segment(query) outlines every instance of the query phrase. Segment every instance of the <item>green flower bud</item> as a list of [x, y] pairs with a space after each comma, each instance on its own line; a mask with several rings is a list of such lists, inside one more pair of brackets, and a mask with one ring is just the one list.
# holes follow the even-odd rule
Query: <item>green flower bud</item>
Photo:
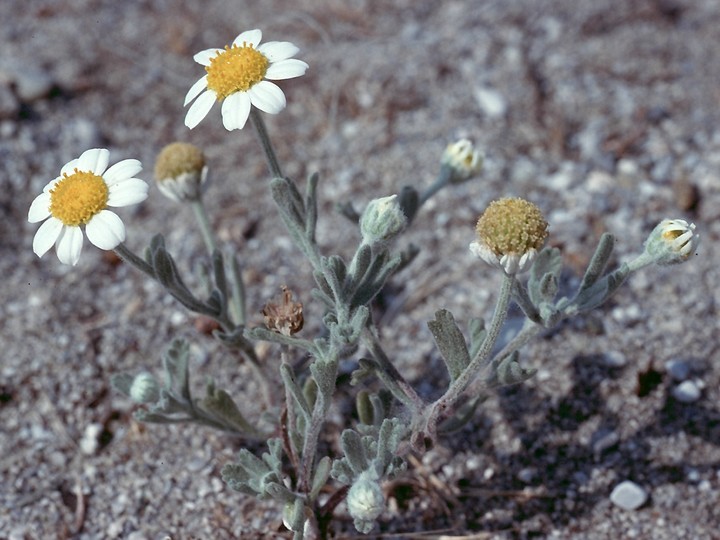
[[159, 387], [153, 376], [150, 373], [144, 372], [139, 374], [134, 378], [130, 387], [129, 394], [130, 398], [134, 401], [141, 404], [150, 403], [156, 403], [159, 399]]
[[385, 243], [400, 233], [407, 226], [407, 219], [399, 203], [396, 195], [386, 197], [377, 199], [370, 201], [360, 219], [360, 227], [363, 240], [366, 244], [372, 245]]
[[366, 470], [360, 474], [348, 492], [346, 501], [349, 512], [354, 521], [355, 528], [361, 533], [366, 534], [371, 531], [377, 518], [381, 515], [385, 508], [385, 498], [381, 488], [377, 479], [377, 474], [372, 470]]
[[483, 167], [483, 155], [474, 146], [470, 140], [466, 139], [462, 139], [447, 146], [441, 158], [441, 164], [450, 167], [452, 171], [450, 179], [450, 183], [461, 183], [479, 174]]
[[699, 244], [700, 239], [699, 234], [695, 233], [696, 225], [681, 219], [665, 219], [654, 228], [645, 243], [645, 253], [652, 258], [657, 265], [670, 265], [685, 262], [694, 254]]
[[199, 199], [204, 185], [207, 179], [207, 168], [202, 151], [197, 147], [189, 143], [175, 142], [164, 147], [157, 157], [155, 168], [155, 181], [162, 194], [174, 201], [179, 202], [195, 201]]
[[476, 231], [478, 240], [470, 244], [470, 251], [487, 263], [500, 268], [510, 276], [529, 269], [534, 261], [548, 234], [548, 225], [538, 207], [522, 198], [504, 198], [492, 202], [477, 222]]

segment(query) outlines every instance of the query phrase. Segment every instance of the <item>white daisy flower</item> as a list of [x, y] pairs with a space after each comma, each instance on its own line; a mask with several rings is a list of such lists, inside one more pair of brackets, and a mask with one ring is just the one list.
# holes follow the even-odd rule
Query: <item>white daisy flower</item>
[[33, 251], [41, 258], [54, 244], [59, 260], [65, 264], [76, 265], [81, 253], [83, 241], [81, 225], [85, 225], [85, 232], [90, 242], [101, 249], [112, 250], [125, 240], [125, 227], [119, 217], [107, 208], [133, 205], [147, 199], [148, 186], [143, 180], [133, 177], [143, 169], [139, 160], [126, 159], [108, 168], [109, 154], [108, 149], [91, 149], [86, 151], [77, 159], [72, 160], [62, 167], [60, 176], [48, 183], [41, 194], [34, 199], [28, 213], [28, 221], [32, 223], [44, 221], [36, 233], [33, 242]]
[[290, 42], [268, 42], [260, 45], [262, 34], [261, 30], [255, 29], [239, 34], [231, 46], [227, 46], [223, 49], [214, 48], [201, 51], [193, 57], [195, 61], [204, 66], [207, 73], [192, 86], [185, 97], [184, 107], [194, 100], [185, 117], [185, 125], [192, 130], [206, 116], [216, 101], [222, 102], [221, 109], [224, 127], [229, 131], [243, 128], [248, 118], [251, 105], [269, 114], [278, 114], [286, 105], [285, 95], [279, 87], [270, 81], [294, 78], [303, 75], [309, 66], [303, 61], [292, 58], [300, 49]]

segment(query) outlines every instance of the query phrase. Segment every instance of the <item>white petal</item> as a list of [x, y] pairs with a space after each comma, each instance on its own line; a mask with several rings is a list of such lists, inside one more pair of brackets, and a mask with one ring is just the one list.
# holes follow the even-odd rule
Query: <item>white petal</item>
[[33, 239], [33, 251], [38, 257], [42, 257], [53, 245], [60, 235], [64, 226], [61, 221], [53, 217], [52, 217], [40, 226]]
[[258, 29], [251, 30], [246, 31], [237, 36], [237, 38], [233, 41], [233, 45], [237, 45], [238, 47], [242, 47], [244, 42], [245, 45], [251, 45], [256, 49], [262, 38], [262, 32]]
[[204, 66], [208, 66], [210, 64], [210, 60], [215, 57], [220, 53], [223, 52], [223, 49], [215, 48], [211, 48], [199, 52], [192, 57], [198, 63]]
[[251, 106], [251, 102], [250, 97], [247, 92], [237, 92], [227, 97], [223, 102], [221, 109], [224, 127], [229, 131], [236, 129], [242, 129], [246, 123], [248, 118]]
[[114, 184], [109, 186], [109, 195], [107, 205], [111, 207], [121, 207], [136, 204], [143, 201], [147, 198], [149, 186], [145, 181], [137, 178], [129, 178], [120, 183]]
[[59, 176], [60, 177], [57, 177], [51, 181], [43, 188], [43, 192], [48, 194], [63, 177]]
[[61, 172], [61, 176], [65, 174], [69, 175], [73, 173], [74, 169], [77, 168], [79, 159], [73, 159], [62, 167]]
[[125, 240], [125, 227], [121, 219], [114, 213], [107, 210], [103, 210], [97, 214], [90, 220], [86, 226], [86, 233], [89, 241], [97, 247], [106, 250], [112, 250]]
[[267, 79], [274, 80], [280, 80], [294, 78], [303, 75], [309, 67], [307, 63], [297, 59], [287, 59], [270, 65], [267, 70], [265, 76]]
[[109, 160], [109, 151], [106, 149], [91, 149], [84, 152], [83, 153], [78, 160], [77, 166], [78, 170], [91, 172], [96, 175], [102, 175], [106, 170]]
[[198, 96], [201, 92], [207, 88], [207, 74], [200, 79], [194, 83], [187, 93], [184, 102], [183, 107], [185, 106]]
[[83, 241], [83, 235], [79, 226], [65, 226], [57, 240], [56, 245], [56, 253], [61, 263], [75, 266], [79, 260], [82, 249]]
[[50, 215], [49, 206], [50, 208], [51, 198], [49, 192], [43, 192], [34, 199], [28, 212], [28, 221], [31, 223], [35, 223], [47, 219]]
[[109, 168], [103, 176], [106, 184], [110, 185], [133, 177], [143, 169], [140, 161], [135, 159], [127, 159], [119, 162]]
[[286, 101], [283, 91], [276, 85], [268, 81], [261, 81], [248, 89], [252, 104], [262, 111], [271, 114], [278, 114], [286, 105]]
[[197, 98], [197, 99], [190, 107], [185, 118], [185, 124], [188, 128], [192, 129], [198, 125], [200, 121], [204, 119], [212, 107], [216, 100], [216, 95], [212, 90], [207, 90]]
[[266, 42], [258, 47], [258, 51], [265, 55], [271, 63], [281, 61], [292, 57], [299, 52], [299, 48], [290, 42], [281, 42], [274, 41], [270, 42]]

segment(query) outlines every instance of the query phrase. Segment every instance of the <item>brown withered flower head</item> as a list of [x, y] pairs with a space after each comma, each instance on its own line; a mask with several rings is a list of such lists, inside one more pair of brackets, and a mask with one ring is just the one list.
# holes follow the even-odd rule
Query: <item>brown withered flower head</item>
[[282, 286], [282, 295], [278, 297], [273, 301], [268, 302], [262, 310], [266, 327], [271, 330], [287, 336], [293, 335], [301, 330], [304, 324], [302, 303], [298, 302], [293, 302], [292, 293], [286, 286]]

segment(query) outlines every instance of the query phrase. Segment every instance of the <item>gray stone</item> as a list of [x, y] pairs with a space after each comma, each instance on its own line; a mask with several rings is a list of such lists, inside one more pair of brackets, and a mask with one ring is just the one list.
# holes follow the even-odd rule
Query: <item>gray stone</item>
[[686, 361], [674, 359], [666, 362], [665, 367], [667, 372], [674, 380], [679, 381], [685, 381], [688, 377], [690, 373], [690, 364]]

